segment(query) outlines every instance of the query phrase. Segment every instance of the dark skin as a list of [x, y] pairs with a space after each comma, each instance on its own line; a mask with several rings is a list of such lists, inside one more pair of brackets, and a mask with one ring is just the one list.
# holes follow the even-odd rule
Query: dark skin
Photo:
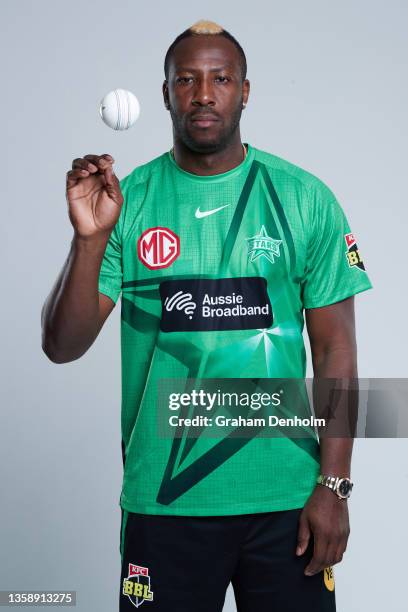
[[[113, 170], [114, 159], [109, 155], [89, 155], [74, 160], [66, 179], [66, 195], [69, 217], [74, 229], [69, 255], [42, 309], [42, 346], [49, 359], [56, 363], [65, 363], [80, 358], [94, 342], [115, 304], [108, 296], [98, 293], [98, 277], [106, 244], [119, 216], [123, 201], [119, 182]], [[184, 170], [200, 175], [210, 175], [226, 172], [242, 162], [243, 152], [239, 126], [240, 115], [249, 95], [249, 80], [243, 79], [238, 51], [231, 42], [220, 36], [194, 36], [179, 42], [171, 58], [168, 78], [163, 85], [164, 104], [171, 114], [173, 125], [174, 153], [176, 161]], [[357, 378], [357, 364], [354, 315], [354, 297], [324, 307], [305, 310], [306, 324], [311, 346], [314, 375], [318, 378]], [[310, 576], [341, 561], [350, 532], [347, 501], [341, 500], [326, 487], [317, 484], [300, 515], [297, 554], [302, 555], [313, 535], [313, 556], [304, 573]], [[352, 438], [322, 438], [321, 443], [321, 473], [350, 477]]]
[[[322, 308], [305, 309], [306, 324], [311, 348], [314, 376], [318, 378], [349, 379], [357, 378], [357, 354], [355, 330], [354, 296]], [[350, 531], [347, 500], [338, 498], [329, 488], [317, 484], [300, 516], [297, 554], [303, 554], [313, 533], [313, 556], [305, 570], [306, 575], [312, 575], [327, 567], [340, 562], [345, 552]], [[342, 438], [322, 437], [320, 441], [320, 473], [350, 477], [353, 438]]]
[[207, 175], [218, 174], [230, 170], [243, 160], [243, 151], [239, 123], [242, 111], [248, 100], [250, 85], [248, 79], [243, 79], [239, 53], [234, 44], [222, 37], [217, 37], [214, 45], [214, 36], [187, 37], [176, 46], [170, 61], [168, 79], [163, 82], [163, 97], [166, 108], [170, 111], [173, 123], [174, 156], [177, 162], [183, 169], [194, 174]]

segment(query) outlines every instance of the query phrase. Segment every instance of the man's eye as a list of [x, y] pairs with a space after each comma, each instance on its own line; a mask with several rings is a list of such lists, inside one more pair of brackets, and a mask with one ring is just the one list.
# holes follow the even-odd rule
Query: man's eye
[[188, 84], [192, 81], [193, 77], [178, 77], [176, 80], [177, 83], [182, 84]]
[[225, 83], [229, 81], [228, 77], [223, 76], [219, 76], [214, 79], [218, 82]]

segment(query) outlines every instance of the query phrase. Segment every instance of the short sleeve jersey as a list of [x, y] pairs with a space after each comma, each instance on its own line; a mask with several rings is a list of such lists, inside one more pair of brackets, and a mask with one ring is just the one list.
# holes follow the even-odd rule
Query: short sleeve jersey
[[169, 151], [133, 171], [120, 182], [125, 202], [107, 245], [99, 275], [99, 291], [116, 302], [121, 295], [122, 400], [121, 422], [124, 475], [120, 501], [121, 508], [135, 513], [189, 515], [229, 515], [301, 508], [314, 488], [320, 466], [318, 439], [292, 439], [288, 437], [225, 437], [158, 435], [158, 390], [162, 380], [221, 379], [305, 378], [306, 356], [303, 339], [304, 309], [328, 306], [372, 287], [360, 252], [344, 212], [330, 189], [314, 175], [276, 156], [250, 146], [243, 162], [226, 173], [208, 176], [195, 175], [180, 169]]

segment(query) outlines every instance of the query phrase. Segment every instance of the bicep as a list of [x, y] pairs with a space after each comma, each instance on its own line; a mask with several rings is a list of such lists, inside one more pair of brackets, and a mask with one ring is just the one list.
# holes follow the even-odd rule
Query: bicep
[[305, 309], [305, 315], [307, 330], [310, 342], [312, 355], [314, 359], [324, 354], [338, 350], [355, 352], [355, 327], [354, 296], [352, 296], [328, 306]]
[[99, 325], [98, 334], [105, 322], [115, 306], [115, 302], [110, 298], [106, 295], [100, 292], [99, 293]]

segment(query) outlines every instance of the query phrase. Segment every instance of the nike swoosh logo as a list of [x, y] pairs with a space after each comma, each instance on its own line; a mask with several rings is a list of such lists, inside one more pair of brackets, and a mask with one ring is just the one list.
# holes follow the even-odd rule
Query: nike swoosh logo
[[195, 213], [195, 217], [199, 219], [202, 218], [206, 217], [217, 212], [222, 209], [229, 206], [229, 204], [225, 205], [224, 205], [217, 208], [206, 211], [200, 211], [199, 206], [196, 210]]

